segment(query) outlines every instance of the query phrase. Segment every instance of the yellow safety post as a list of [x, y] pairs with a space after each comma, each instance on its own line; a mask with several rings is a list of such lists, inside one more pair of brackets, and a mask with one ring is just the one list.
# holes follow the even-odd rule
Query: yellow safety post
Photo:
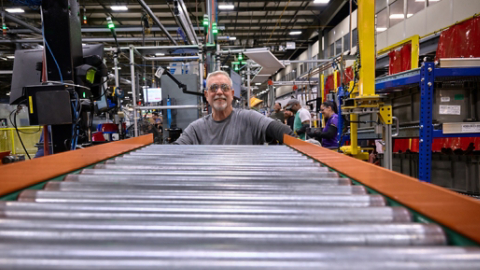
[[389, 52], [408, 43], [411, 43], [411, 69], [415, 69], [418, 68], [419, 52], [419, 43], [420, 37], [419, 35], [415, 35], [408, 38], [389, 46], [382, 49], [377, 52], [377, 55], [381, 55]]
[[16, 151], [14, 141], [14, 134], [13, 129], [10, 129], [11, 136], [12, 148], [11, 154], [16, 154]]
[[358, 0], [358, 14], [357, 12], [358, 20], [358, 30], [360, 54], [361, 69], [360, 69], [358, 90], [359, 92], [359, 97], [375, 97], [375, 64], [376, 60], [375, 49], [375, 31], [374, 27], [375, 17], [375, 1], [369, 0]]

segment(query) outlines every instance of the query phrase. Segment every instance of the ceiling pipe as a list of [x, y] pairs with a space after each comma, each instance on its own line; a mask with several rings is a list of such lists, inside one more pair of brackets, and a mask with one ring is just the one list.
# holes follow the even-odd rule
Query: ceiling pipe
[[164, 33], [169, 39], [173, 44], [178, 45], [176, 41], [174, 39], [168, 32], [159, 20], [148, 6], [143, 0], [137, 0], [137, 1], [149, 15], [157, 25], [161, 28]]
[[[0, 43], [41, 43], [44, 41], [41, 39], [0, 39]], [[91, 38], [83, 37], [82, 40], [83, 43], [94, 42], [115, 42], [114, 38], [101, 37], [97, 38]], [[130, 37], [126, 38], [117, 38], [118, 42], [126, 43], [127, 42], [139, 42], [143, 41], [143, 37]], [[145, 38], [146, 43], [147, 42], [162, 41], [167, 41], [170, 39], [166, 37], [153, 37], [151, 38]], [[228, 40], [228, 36], [224, 36], [222, 37], [218, 37], [218, 40]], [[181, 38], [177, 38], [177, 40], [181, 40]]]
[[23, 26], [38, 34], [42, 35], [42, 30], [35, 27], [23, 21], [16, 17], [9, 14], [8, 12], [2, 11], [1, 13], [3, 17], [15, 23]]
[[[103, 27], [90, 27], [86, 28], [82, 28], [81, 31], [83, 33], [110, 33], [111, 31], [110, 29]], [[142, 27], [116, 27], [115, 30], [117, 33], [120, 32], [141, 32], [143, 31]], [[32, 33], [33, 31], [29, 29], [9, 29], [6, 33], [13, 34], [25, 34]], [[154, 27], [150, 28], [151, 33], [152, 32], [157, 32], [164, 31], [158, 27]], [[166, 27], [164, 28], [168, 31], [175, 31], [179, 28], [177, 27]], [[194, 30], [197, 31], [203, 30], [203, 27], [193, 27]], [[216, 28], [220, 29], [218, 30], [224, 30], [226, 26], [220, 26]]]

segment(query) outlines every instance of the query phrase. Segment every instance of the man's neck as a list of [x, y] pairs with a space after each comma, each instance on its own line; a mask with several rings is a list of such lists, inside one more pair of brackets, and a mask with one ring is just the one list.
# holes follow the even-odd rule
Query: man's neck
[[221, 121], [227, 118], [232, 113], [233, 109], [233, 107], [227, 107], [225, 110], [221, 111], [216, 111], [214, 108], [213, 110], [212, 117], [213, 115], [213, 120], [217, 121]]

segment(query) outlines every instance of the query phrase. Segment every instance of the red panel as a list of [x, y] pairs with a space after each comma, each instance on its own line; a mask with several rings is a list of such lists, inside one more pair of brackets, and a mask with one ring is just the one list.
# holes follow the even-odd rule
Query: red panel
[[437, 61], [440, 58], [480, 57], [480, 45], [478, 41], [480, 38], [480, 17], [477, 17], [451, 27], [441, 33], [438, 45], [436, 56]]
[[401, 62], [401, 69], [402, 71], [406, 71], [411, 69], [411, 51], [412, 45], [410, 44], [405, 44], [400, 51], [402, 64]]
[[400, 51], [392, 51], [388, 54], [389, 56], [389, 75], [392, 75], [398, 73], [402, 71], [402, 60]]

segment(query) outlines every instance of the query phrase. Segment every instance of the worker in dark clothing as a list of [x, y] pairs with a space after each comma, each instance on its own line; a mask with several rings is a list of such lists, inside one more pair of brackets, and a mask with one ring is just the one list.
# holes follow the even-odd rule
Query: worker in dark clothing
[[286, 110], [284, 111], [285, 115], [285, 124], [288, 125], [293, 131], [293, 127], [295, 118], [292, 111]]
[[321, 143], [323, 147], [330, 148], [337, 148], [338, 146], [337, 134], [338, 126], [338, 117], [335, 103], [331, 101], [324, 101], [321, 106], [321, 114], [325, 117], [326, 123], [324, 128], [320, 131], [314, 132], [316, 131], [311, 131], [307, 133], [308, 136], [315, 139]]

